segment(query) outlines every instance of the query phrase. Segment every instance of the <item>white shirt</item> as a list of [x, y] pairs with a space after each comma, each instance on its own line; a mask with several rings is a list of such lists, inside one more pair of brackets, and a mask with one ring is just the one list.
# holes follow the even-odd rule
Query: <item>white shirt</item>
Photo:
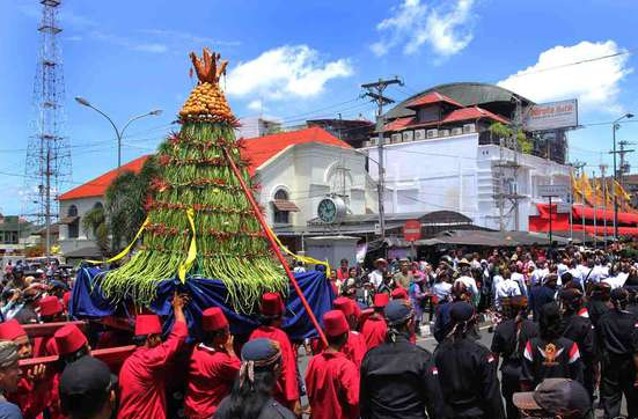
[[378, 289], [381, 284], [382, 284], [383, 280], [383, 274], [380, 270], [376, 269], [375, 270], [371, 272], [368, 276], [369, 282], [373, 285], [375, 289]]
[[511, 280], [514, 281], [519, 284], [522, 295], [527, 296], [528, 296], [527, 288], [525, 283], [525, 279], [522, 273], [514, 272], [511, 275]]
[[463, 275], [456, 280], [455, 283], [460, 282], [464, 284], [468, 290], [469, 291], [471, 292], [473, 296], [477, 296], [478, 294], [478, 290], [477, 285], [475, 279], [469, 276]]
[[432, 287], [432, 289], [431, 289], [434, 294], [439, 300], [440, 301], [447, 300], [451, 292], [452, 286], [453, 285], [447, 282], [441, 282], [439, 283], [435, 283]]
[[568, 272], [569, 268], [568, 266], [562, 263], [558, 263], [560, 264], [557, 264], [557, 273], [559, 277], [560, 278], [564, 273]]
[[503, 298], [518, 296], [522, 295], [521, 290], [518, 283], [511, 279], [506, 279], [499, 282], [495, 289], [495, 307], [500, 310], [501, 306], [501, 302]]
[[530, 277], [532, 287], [533, 286], [538, 284], [542, 284], [544, 278], [545, 279], [549, 274], [549, 269], [546, 268], [542, 269], [537, 269], [539, 268], [535, 269]]

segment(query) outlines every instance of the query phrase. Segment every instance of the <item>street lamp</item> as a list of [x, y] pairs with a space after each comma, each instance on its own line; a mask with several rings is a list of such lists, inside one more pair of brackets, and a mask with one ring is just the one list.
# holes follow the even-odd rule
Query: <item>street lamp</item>
[[79, 97], [75, 97], [75, 101], [80, 105], [88, 107], [94, 110], [106, 118], [111, 125], [115, 131], [117, 139], [118, 153], [118, 171], [121, 166], [121, 144], [124, 132], [130, 124], [136, 120], [149, 116], [158, 116], [162, 114], [162, 109], [155, 109], [143, 114], [138, 115], [131, 118], [125, 123], [121, 130], [117, 128], [117, 127], [111, 118], [105, 113], [91, 104], [87, 99], [77, 96]]
[[612, 123], [613, 145], [613, 153], [614, 186], [613, 191], [614, 189], [614, 240], [616, 241], [618, 238], [618, 202], [616, 190], [616, 184], [618, 184], [617, 158], [616, 143], [616, 130], [620, 127], [619, 122], [624, 119], [629, 119], [635, 116], [631, 113], [627, 113], [622, 116], [618, 118]]

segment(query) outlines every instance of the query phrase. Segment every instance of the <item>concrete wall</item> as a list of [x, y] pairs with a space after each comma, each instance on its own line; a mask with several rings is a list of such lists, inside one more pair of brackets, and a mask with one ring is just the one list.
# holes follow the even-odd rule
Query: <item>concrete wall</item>
[[[499, 192], [501, 174], [516, 184], [518, 194], [524, 197], [519, 200], [518, 217], [508, 200], [504, 207], [504, 223], [507, 230], [528, 230], [528, 218], [534, 202], [542, 199], [538, 194], [538, 186], [545, 184], [569, 184], [569, 167], [534, 156], [517, 153], [516, 159], [519, 167], [515, 172], [511, 169], [500, 169], [499, 161], [515, 161], [515, 152], [504, 148], [502, 152], [497, 145], [478, 146], [478, 133], [458, 136], [385, 145], [384, 150], [386, 172], [384, 201], [386, 213], [427, 212], [441, 210], [457, 211], [473, 219], [475, 224], [494, 229], [500, 228], [500, 210], [495, 194]], [[378, 164], [372, 161], [369, 165], [370, 176], [375, 183], [378, 179]], [[379, 160], [378, 147], [365, 148], [372, 160]]]
[[104, 197], [93, 197], [89, 198], [59, 201], [59, 209], [60, 219], [63, 219], [68, 216], [70, 207], [73, 205], [77, 206], [79, 219], [79, 238], [69, 238], [69, 226], [61, 223], [60, 228], [59, 244], [63, 253], [87, 247], [95, 244], [94, 241], [87, 237], [87, 234], [82, 227], [82, 220], [85, 214], [92, 209], [98, 202], [104, 204]]
[[266, 208], [267, 220], [272, 226], [273, 222], [273, 210], [271, 202], [279, 189], [283, 189], [288, 193], [289, 199], [299, 207], [300, 212], [291, 213], [291, 225], [295, 227], [302, 227], [307, 225], [308, 220], [316, 218], [316, 209], [320, 200], [330, 193], [342, 193], [345, 184], [346, 201], [353, 214], [364, 214], [366, 209], [366, 184], [365, 157], [351, 149], [347, 149], [319, 144], [309, 143], [288, 148], [264, 164], [257, 172], [262, 187], [259, 196], [259, 203]]
[[[477, 191], [477, 164], [478, 134], [471, 134], [459, 136], [386, 145], [384, 149], [385, 163], [385, 209], [387, 213], [424, 212], [443, 210], [458, 211], [474, 219], [478, 216]], [[371, 158], [369, 165], [370, 174], [374, 182], [378, 181], [378, 164], [379, 158], [378, 147], [368, 148]]]

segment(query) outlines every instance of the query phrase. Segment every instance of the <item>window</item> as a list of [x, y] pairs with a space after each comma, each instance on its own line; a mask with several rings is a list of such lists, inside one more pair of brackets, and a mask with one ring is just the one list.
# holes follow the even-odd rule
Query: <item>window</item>
[[[274, 212], [273, 216], [274, 220], [274, 224], [290, 224], [290, 212], [281, 210], [278, 208], [276, 202], [273, 206]], [[281, 189], [275, 193], [274, 198], [275, 201], [288, 201], [289, 199], [287, 192]]]
[[75, 219], [68, 224], [68, 238], [74, 239], [79, 237], [79, 223], [78, 210], [75, 205], [71, 205], [67, 213], [67, 217], [75, 217]]

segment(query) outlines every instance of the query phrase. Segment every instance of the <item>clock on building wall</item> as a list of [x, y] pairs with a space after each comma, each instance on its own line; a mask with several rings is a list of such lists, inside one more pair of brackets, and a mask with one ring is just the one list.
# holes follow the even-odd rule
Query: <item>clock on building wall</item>
[[318, 205], [317, 210], [318, 217], [325, 223], [334, 223], [338, 221], [343, 218], [346, 214], [347, 210], [345, 202], [341, 198], [337, 197], [328, 197], [321, 200]]

